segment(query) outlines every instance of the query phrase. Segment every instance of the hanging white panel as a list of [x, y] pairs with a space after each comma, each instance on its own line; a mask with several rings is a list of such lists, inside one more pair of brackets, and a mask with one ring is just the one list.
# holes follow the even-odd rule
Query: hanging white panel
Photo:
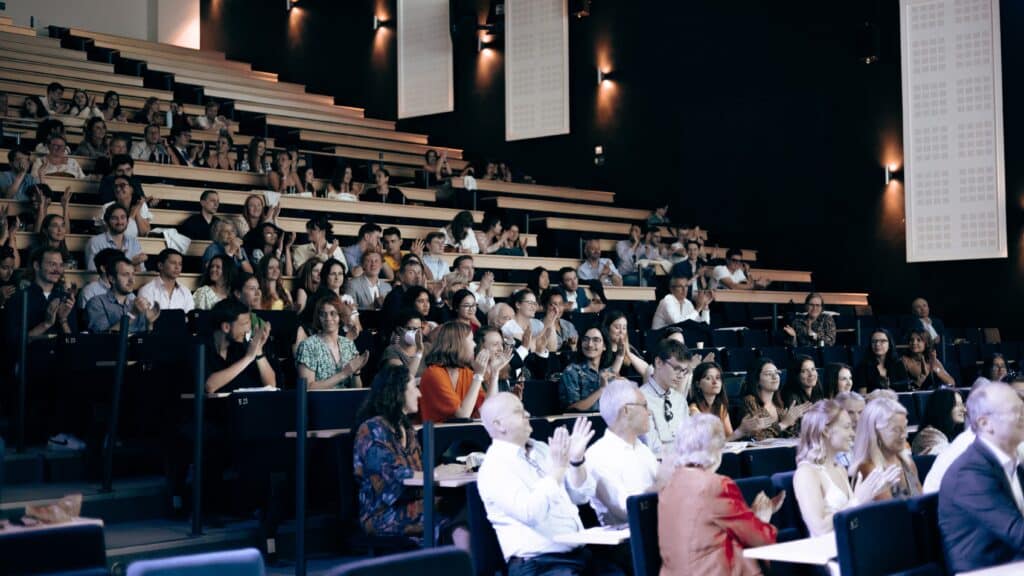
[[449, 0], [397, 0], [397, 24], [398, 118], [406, 118], [454, 111], [453, 73], [453, 54], [449, 28]]
[[569, 107], [568, 16], [566, 0], [507, 0], [505, 4], [505, 86], [506, 108], [506, 140], [510, 141], [569, 133]]
[[999, 9], [999, 0], [901, 0], [901, 21], [904, 157], [907, 260], [913, 262], [1007, 257], [1006, 201], [1005, 196]]

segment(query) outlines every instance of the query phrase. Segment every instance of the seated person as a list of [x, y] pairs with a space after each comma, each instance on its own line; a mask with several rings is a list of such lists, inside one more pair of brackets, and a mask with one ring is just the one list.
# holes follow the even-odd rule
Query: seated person
[[[599, 401], [607, 381], [614, 377], [618, 370], [613, 364], [613, 359], [608, 351], [610, 347], [609, 337], [606, 331], [597, 327], [592, 327], [584, 332], [580, 340], [579, 351], [576, 361], [562, 372], [559, 390], [560, 403], [563, 410], [585, 412], [599, 410]], [[621, 355], [618, 359], [621, 365]]]
[[789, 345], [794, 347], [819, 346], [835, 346], [836, 328], [834, 320], [831, 314], [823, 313], [823, 299], [819, 293], [810, 293], [805, 300], [805, 306], [806, 314], [795, 318], [792, 326], [787, 325], [782, 329], [791, 338]]
[[191, 126], [200, 130], [222, 132], [230, 132], [230, 123], [225, 116], [220, 114], [220, 106], [215, 100], [207, 100], [204, 106], [204, 115], [200, 116], [196, 116], [189, 119]]
[[883, 328], [876, 328], [869, 337], [870, 349], [858, 365], [854, 379], [856, 390], [863, 395], [879, 389], [891, 389], [895, 384], [903, 385], [908, 377], [903, 363], [897, 359], [895, 352], [895, 345], [889, 332]]
[[[798, 354], [793, 358], [786, 376], [786, 381], [783, 385], [781, 391], [782, 401], [785, 406], [797, 405], [809, 409], [814, 402], [823, 399], [823, 392], [818, 380], [818, 373], [813, 359], [806, 355]], [[793, 434], [798, 434], [800, 424], [798, 420]]]
[[182, 234], [194, 241], [208, 241], [212, 239], [211, 233], [212, 227], [219, 219], [216, 214], [219, 208], [219, 193], [214, 190], [204, 190], [200, 197], [200, 213], [190, 215], [178, 228]]
[[584, 314], [600, 314], [604, 307], [604, 302], [595, 298], [592, 303], [587, 296], [587, 291], [580, 286], [579, 277], [576, 273], [576, 269], [567, 266], [558, 271], [558, 277], [561, 282], [557, 289], [565, 300], [566, 312], [572, 313], [577, 312]]
[[336, 168], [334, 175], [328, 184], [327, 189], [327, 198], [348, 201], [358, 201], [364, 189], [364, 184], [360, 182], [355, 181], [351, 165], [346, 165], [341, 169]]
[[443, 257], [445, 241], [443, 232], [431, 232], [426, 237], [424, 242], [425, 252], [421, 258], [424, 272], [427, 276], [426, 280], [439, 280], [450, 271], [450, 266]]
[[588, 420], [578, 417], [570, 434], [564, 426], [555, 430], [548, 444], [531, 439], [529, 416], [519, 399], [510, 393], [500, 393], [488, 399], [481, 408], [482, 422], [492, 440], [479, 471], [477, 486], [489, 520], [494, 528], [511, 576], [542, 574], [578, 575], [590, 573], [598, 567], [586, 547], [555, 542], [555, 535], [583, 531], [578, 507], [595, 497], [596, 483], [584, 464], [586, 448], [594, 433]]
[[170, 162], [170, 146], [166, 140], [161, 134], [161, 125], [158, 123], [151, 123], [145, 128], [143, 140], [134, 142], [131, 148], [130, 153], [131, 158], [135, 160], [165, 164]]
[[390, 174], [388, 170], [382, 167], [375, 172], [375, 186], [365, 188], [359, 199], [362, 201], [375, 202], [384, 202], [396, 204], [404, 204], [405, 198], [400, 189], [389, 185], [389, 180]]
[[243, 246], [243, 241], [238, 232], [238, 227], [232, 219], [225, 219], [216, 221], [214, 232], [214, 241], [205, 250], [202, 259], [205, 266], [214, 256], [221, 254], [226, 255], [231, 258], [237, 269], [252, 274], [254, 269]]
[[9, 171], [0, 172], [0, 193], [4, 198], [13, 199], [19, 202], [26, 202], [30, 201], [28, 190], [37, 184], [37, 180], [30, 172], [32, 161], [30, 149], [15, 146], [8, 151], [7, 158], [10, 167]]
[[420, 377], [426, 366], [422, 363], [425, 347], [421, 326], [424, 321], [419, 312], [411, 308], [406, 308], [399, 313], [387, 347], [380, 358], [381, 365], [405, 366], [414, 376]]
[[420, 417], [425, 421], [442, 423], [451, 418], [475, 418], [484, 400], [498, 392], [498, 373], [510, 361], [511, 352], [493, 356], [489, 351], [483, 351], [474, 357], [475, 343], [471, 329], [463, 323], [452, 321], [441, 325], [434, 336], [432, 348], [424, 360], [426, 367], [421, 379]]
[[182, 269], [183, 257], [179, 251], [172, 248], [165, 248], [156, 256], [156, 265], [159, 276], [139, 289], [139, 297], [158, 305], [161, 310], [181, 310], [186, 314], [194, 308], [195, 304], [192, 294], [183, 285], [178, 282]]
[[683, 343], [663, 338], [654, 351], [654, 360], [645, 383], [639, 388], [647, 400], [651, 422], [650, 431], [646, 436], [645, 443], [657, 454], [661, 453], [662, 446], [672, 444], [680, 422], [689, 416], [689, 411], [683, 408], [687, 401], [687, 392], [690, 384], [691, 356]]
[[914, 455], [937, 455], [947, 448], [952, 440], [964, 430], [966, 414], [964, 403], [961, 394], [954, 389], [946, 388], [939, 388], [931, 393], [927, 402], [924, 415], [919, 425], [919, 432], [915, 435], [912, 445], [912, 451]]
[[195, 308], [201, 310], [211, 310], [215, 304], [227, 298], [230, 294], [236, 270], [233, 260], [224, 253], [213, 257], [207, 262], [204, 268], [204, 272], [199, 281], [200, 286], [193, 294]]
[[381, 227], [373, 223], [365, 223], [359, 227], [357, 242], [343, 248], [347, 269], [351, 271], [352, 276], [358, 276], [362, 274], [360, 267], [360, 263], [363, 253], [367, 251], [380, 251], [380, 245]]
[[205, 166], [212, 169], [228, 170], [232, 171], [236, 169], [237, 159], [233, 140], [230, 134], [226, 132], [223, 132], [218, 135], [215, 148], [208, 151], [205, 161]]
[[145, 198], [145, 194], [142, 182], [133, 174], [134, 170], [134, 160], [126, 154], [114, 154], [109, 161], [110, 173], [105, 175], [100, 181], [99, 190], [100, 201], [104, 203], [114, 200], [114, 178], [121, 176], [129, 178], [133, 189], [137, 195]]
[[710, 326], [710, 305], [714, 298], [713, 291], [701, 291], [697, 293], [695, 305], [686, 296], [690, 284], [691, 278], [681, 275], [671, 277], [669, 287], [670, 291], [659, 303], [652, 322], [652, 329], [658, 330], [668, 326], [685, 322], [692, 322], [701, 323]]
[[108, 148], [106, 141], [107, 132], [106, 125], [102, 117], [92, 117], [86, 123], [84, 129], [84, 138], [74, 152], [74, 155], [94, 159], [107, 156]]
[[270, 189], [282, 194], [296, 194], [303, 190], [303, 185], [297, 170], [288, 151], [284, 150], [278, 150], [274, 155], [274, 164], [273, 169], [268, 176], [268, 182]]
[[937, 352], [928, 333], [923, 330], [912, 330], [907, 334], [906, 341], [907, 347], [901, 355], [901, 360], [910, 380], [909, 385], [910, 390], [933, 389], [943, 386], [955, 386], [956, 382], [953, 378], [945, 369], [938, 357]]
[[833, 532], [833, 515], [842, 510], [854, 507], [871, 500], [897, 478], [898, 468], [877, 469], [861, 479], [855, 489], [851, 487], [847, 470], [837, 462], [837, 455], [850, 451], [854, 444], [854, 427], [847, 411], [836, 401], [826, 400], [817, 403], [805, 414], [796, 458], [798, 466], [793, 479], [794, 491], [802, 517], [812, 537]]
[[726, 264], [715, 266], [712, 273], [717, 289], [736, 289], [751, 290], [757, 288], [765, 288], [770, 284], [770, 280], [754, 278], [748, 274], [749, 266], [742, 261], [742, 250], [733, 248], [728, 250], [726, 254]]
[[[214, 330], [206, 347], [206, 393], [228, 392], [244, 388], [276, 387], [277, 377], [273, 366], [265, 355], [264, 346], [269, 340], [271, 325], [266, 321], [254, 327], [251, 321], [249, 308], [234, 298], [229, 298], [216, 303], [211, 312], [211, 320]], [[246, 338], [251, 332], [251, 337], [247, 343]]]
[[352, 312], [351, 308], [335, 295], [329, 295], [318, 300], [315, 305], [317, 313], [313, 318], [313, 332], [301, 341], [295, 354], [295, 364], [299, 374], [299, 378], [306, 381], [306, 387], [310, 390], [320, 390], [332, 388], [362, 388], [362, 381], [359, 374], [371, 354], [367, 351], [360, 355], [354, 342], [345, 335], [343, 328]]
[[462, 211], [457, 213], [451, 222], [439, 231], [445, 234], [445, 251], [461, 253], [476, 254], [480, 253], [480, 249], [477, 243], [475, 233], [473, 229], [474, 221], [472, 213], [468, 211]]
[[898, 475], [875, 494], [874, 500], [883, 500], [899, 497], [903, 498], [917, 496], [923, 493], [916, 466], [909, 453], [905, 453], [907, 432], [907, 410], [897, 401], [880, 398], [868, 402], [859, 419], [849, 472], [854, 481], [855, 486], [875, 470], [896, 470]]
[[46, 118], [49, 114], [43, 102], [43, 99], [38, 96], [33, 95], [25, 97], [20, 113], [20, 117], [23, 118], [37, 120]]
[[333, 227], [324, 214], [310, 219], [306, 224], [306, 229], [309, 241], [307, 244], [297, 244], [293, 246], [292, 264], [295, 269], [299, 269], [307, 260], [314, 258], [322, 262], [332, 258], [344, 263], [346, 258], [338, 243], [333, 237]]
[[947, 566], [950, 573], [964, 573], [1024, 559], [1024, 501], [1019, 484], [1021, 473], [1017, 460], [1018, 447], [1024, 439], [1024, 406], [1017, 392], [1005, 383], [982, 384], [968, 396], [967, 412], [976, 438], [955, 461], [943, 477], [938, 499], [938, 522]]
[[107, 280], [111, 287], [108, 292], [90, 299], [86, 307], [90, 332], [99, 333], [119, 330], [121, 319], [126, 316], [129, 318], [128, 329], [130, 333], [146, 332], [151, 330], [161, 311], [159, 305], [142, 297], [136, 297], [134, 293], [134, 267], [130, 261], [122, 255], [108, 262]]
[[76, 298], [74, 292], [66, 290], [62, 281], [64, 268], [61, 251], [50, 246], [32, 253], [33, 282], [12, 295], [6, 310], [6, 341], [12, 346], [18, 342], [21, 334], [22, 300], [21, 291], [28, 291], [27, 314], [28, 336], [30, 340], [50, 335], [71, 334], [77, 332], [77, 317], [74, 313]]
[[119, 94], [114, 91], [107, 91], [104, 95], [103, 103], [97, 107], [103, 113], [103, 117], [107, 122], [114, 121], [122, 122], [126, 121], [126, 111], [120, 105]]
[[113, 180], [114, 188], [114, 199], [101, 206], [98, 217], [94, 218], [94, 222], [100, 223], [102, 215], [109, 206], [116, 204], [124, 208], [129, 214], [128, 226], [125, 232], [126, 236], [132, 237], [147, 236], [151, 228], [150, 222], [153, 218], [146, 199], [133, 189], [130, 178], [123, 176], [115, 176]]
[[283, 270], [286, 266], [276, 254], [270, 252], [260, 260], [257, 266], [257, 276], [260, 283], [262, 295], [262, 309], [276, 311], [290, 310], [294, 309], [290, 294], [285, 286]]
[[911, 316], [904, 319], [901, 328], [903, 333], [906, 334], [915, 329], [927, 332], [933, 344], [938, 346], [942, 341], [942, 337], [945, 331], [944, 323], [940, 319], [931, 317], [929, 304], [927, 300], [923, 298], [917, 298], [912, 303], [912, 312]]
[[727, 441], [736, 441], [751, 437], [762, 428], [770, 426], [772, 421], [766, 418], [757, 418], [749, 416], [743, 419], [740, 425], [734, 431], [729, 414], [728, 395], [722, 381], [722, 369], [716, 362], [702, 362], [693, 370], [693, 383], [690, 389], [689, 400], [689, 412], [691, 416], [702, 413], [717, 416], [722, 422], [724, 433]]
[[169, 149], [170, 155], [170, 164], [174, 165], [191, 167], [199, 165], [205, 146], [191, 145], [191, 128], [186, 124], [176, 124], [170, 129], [171, 145]]
[[75, 89], [73, 95], [71, 105], [67, 112], [67, 115], [87, 120], [95, 117], [103, 120], [103, 111], [95, 104], [95, 96], [91, 96], [81, 89]]
[[577, 269], [577, 275], [580, 280], [588, 281], [592, 280], [597, 281], [604, 285], [615, 286], [623, 286], [622, 276], [610, 259], [601, 257], [600, 241], [596, 239], [588, 239], [584, 246], [584, 252], [585, 258]]
[[972, 384], [972, 387], [983, 383], [1000, 382], [1008, 382], [1009, 371], [1008, 371], [1006, 358], [1001, 353], [993, 352], [986, 357], [984, 361], [979, 375]]
[[124, 255], [119, 250], [107, 248], [100, 251], [94, 258], [94, 265], [97, 271], [97, 277], [82, 288], [78, 295], [79, 304], [84, 311], [86, 305], [92, 298], [103, 294], [110, 290], [111, 286], [107, 278], [111, 263]]
[[137, 237], [127, 235], [129, 212], [119, 204], [112, 204], [104, 210], [103, 221], [107, 231], [91, 237], [86, 246], [85, 255], [87, 267], [90, 271], [95, 271], [95, 257], [102, 249], [113, 248], [123, 252], [126, 257], [130, 259], [138, 271], [144, 270], [143, 264], [149, 257], [144, 253]]
[[[400, 266], [402, 258], [406, 253], [402, 249], [402, 238], [400, 229], [394, 226], [383, 229], [381, 236], [382, 257], [383, 265], [380, 274], [381, 277], [389, 281], [393, 280]], [[422, 259], [423, 241], [417, 240], [413, 242], [413, 249], [409, 252], [416, 253]]]
[[662, 260], [663, 254], [659, 233], [656, 226], [650, 226], [635, 223], [630, 226], [628, 237], [615, 243], [615, 248], [618, 259], [617, 269], [623, 278], [623, 284], [629, 286], [637, 286], [642, 284], [641, 277], [646, 281], [654, 279], [654, 268], [641, 269], [637, 263], [641, 260]]
[[157, 124], [161, 121], [160, 106], [158, 98], [154, 97], [148, 97], [144, 102], [142, 108], [132, 115], [130, 121], [135, 123], [150, 124]]
[[31, 173], [37, 180], [46, 176], [58, 176], [84, 179], [87, 178], [76, 160], [68, 156], [66, 138], [61, 134], [52, 134], [47, 141], [48, 153], [36, 159], [33, 165]]
[[593, 476], [596, 482], [595, 495], [590, 501], [602, 526], [614, 526], [628, 523], [626, 501], [629, 496], [645, 493], [654, 488], [659, 465], [656, 456], [639, 438], [651, 431], [647, 399], [632, 381], [617, 378], [607, 384], [601, 399], [601, 416], [608, 426], [603, 435], [586, 452], [586, 464], [588, 475]]
[[811, 404], [793, 404], [787, 408], [782, 400], [780, 390], [780, 373], [770, 358], [762, 357], [755, 360], [753, 364], [748, 370], [741, 391], [743, 402], [742, 418], [751, 417], [762, 423], [769, 422], [769, 426], [761, 426], [749, 436], [755, 440], [760, 440], [793, 436], [797, 423], [806, 411], [810, 409]]
[[540, 298], [540, 303], [543, 310], [542, 325], [549, 317], [553, 319], [552, 325], [554, 336], [554, 352], [564, 351], [570, 353], [575, 352], [578, 344], [579, 335], [575, 326], [563, 317], [565, 303], [562, 295], [558, 290], [548, 288], [542, 292]]
[[673, 454], [667, 458], [671, 476], [665, 480], [658, 497], [658, 540], [662, 561], [661, 572], [663, 576], [697, 574], [757, 575], [762, 573], [756, 561], [744, 558], [743, 549], [773, 544], [777, 536], [777, 529], [769, 523], [773, 514], [780, 509], [785, 496], [784, 492], [771, 500], [761, 491], [748, 508], [741, 491], [732, 479], [715, 473], [721, 462], [725, 439], [720, 419], [714, 415], [698, 414], [682, 422], [677, 433]]
[[467, 288], [476, 296], [478, 308], [482, 313], [487, 314], [495, 304], [495, 300], [493, 296], [492, 291], [494, 280], [494, 273], [489, 270], [484, 271], [480, 276], [480, 281], [474, 281], [476, 273], [473, 257], [465, 254], [456, 257], [453, 263], [452, 271], [457, 273], [469, 280], [469, 284]]
[[46, 111], [51, 115], [59, 115], [66, 114], [69, 108], [69, 104], [63, 100], [64, 87], [58, 82], [51, 82], [47, 87], [45, 99], [43, 101]]

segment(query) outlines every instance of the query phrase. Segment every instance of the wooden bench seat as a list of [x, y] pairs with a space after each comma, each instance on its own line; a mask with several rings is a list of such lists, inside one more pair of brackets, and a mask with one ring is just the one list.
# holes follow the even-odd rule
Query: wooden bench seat
[[105, 48], [116, 51], [117, 55], [126, 59], [144, 62], [149, 66], [151, 64], [162, 67], [170, 67], [172, 70], [160, 70], [167, 72], [176, 72], [221, 74], [224, 78], [241, 79], [247, 79], [255, 81], [277, 82], [277, 74], [268, 72], [256, 71], [242, 67], [225, 67], [216, 63], [209, 63], [178, 59], [172, 55], [168, 55], [159, 51], [146, 50], [129, 47], [117, 47], [105, 46]]
[[573, 215], [583, 218], [598, 218], [616, 220], [628, 220], [632, 222], [640, 222], [645, 221], [650, 212], [648, 210], [599, 205], [592, 205], [582, 206], [577, 203], [506, 196], [497, 196], [495, 197], [485, 197], [481, 200], [504, 210], [514, 210], [531, 213], [531, 220], [540, 219], [534, 214], [556, 214]]
[[12, 52], [26, 52], [37, 55], [69, 61], [88, 62], [87, 55], [85, 52], [74, 51], [58, 47], [48, 47], [35, 45], [29, 42], [19, 42], [18, 39], [23, 37], [15, 37], [11, 35], [0, 34], [0, 49]]
[[273, 88], [283, 92], [302, 94], [306, 93], [305, 85], [289, 82], [284, 82], [264, 77], [254, 77], [244, 74], [234, 74], [226, 73], [222, 70], [208, 69], [204, 67], [194, 67], [190, 68], [175, 64], [172, 60], [161, 59], [152, 57], [140, 58], [135, 58], [123, 51], [119, 51], [122, 57], [141, 60], [145, 61], [149, 70], [204, 79], [222, 81], [228, 81], [237, 86], [250, 86], [258, 88]]
[[256, 96], [277, 99], [298, 104], [309, 104], [313, 106], [334, 106], [334, 98], [331, 96], [287, 89], [278, 88], [271, 84], [261, 87], [253, 85], [240, 85], [231, 78], [224, 78], [217, 80], [189, 74], [185, 70], [174, 74], [174, 82], [179, 83], [200, 86], [204, 88], [204, 93], [213, 96], [211, 90], [245, 91], [246, 98], [231, 98], [244, 100]]
[[[478, 192], [496, 192], [513, 195], [535, 196], [563, 200], [568, 199], [592, 202], [610, 203], [614, 201], [615, 194], [611, 192], [534, 184], [515, 183], [491, 180], [476, 179], [477, 188]], [[461, 178], [452, 178], [452, 186], [461, 189], [465, 189], [465, 181]]]
[[169, 53], [201, 57], [216, 60], [226, 60], [225, 52], [206, 49], [196, 49], [172, 44], [160, 43], [125, 36], [89, 31], [75, 27], [69, 27], [68, 32], [72, 35], [91, 38], [95, 40], [105, 40], [131, 46], [146, 47], [153, 47]]
[[74, 59], [66, 59], [38, 53], [35, 49], [28, 46], [26, 51], [13, 50], [0, 43], [0, 61], [11, 62], [28, 62], [46, 65], [61, 65], [66, 67], [96, 72], [114, 73], [113, 65], [104, 63]]
[[0, 24], [0, 32], [2, 32], [29, 37], [36, 37], [37, 35], [36, 31], [31, 28], [16, 26], [12, 24]]
[[[46, 86], [42, 84], [11, 81], [0, 79], [0, 91], [9, 93], [9, 107], [21, 107], [25, 96], [33, 96], [46, 97]], [[126, 110], [140, 110], [144, 104], [146, 98], [123, 95], [120, 90], [115, 90], [119, 95], [122, 108]], [[186, 114], [194, 116], [202, 115], [204, 111], [202, 106], [190, 104], [184, 104], [184, 110]], [[95, 98], [98, 103], [102, 102], [106, 89], [96, 89], [84, 88], [88, 95]], [[160, 111], [165, 112], [169, 107], [169, 101], [163, 101], [159, 103]], [[65, 87], [68, 88], [83, 88], [79, 85]]]
[[[332, 113], [324, 113], [284, 106], [273, 106], [241, 100], [234, 103], [234, 107], [236, 111], [258, 114], [271, 115], [313, 121], [372, 127], [390, 130], [395, 130], [395, 121], [366, 118], [354, 114]], [[342, 106], [336, 106], [340, 110], [347, 108]]]
[[[375, 150], [345, 146], [336, 146], [332, 148], [335, 155], [346, 157], [397, 164], [421, 169], [424, 164], [424, 159], [423, 155], [392, 152], [384, 150]], [[469, 164], [467, 161], [451, 159], [449, 163], [452, 169], [456, 171], [462, 170]]]
[[133, 87], [143, 87], [143, 81], [141, 77], [124, 75], [107, 72], [84, 70], [80, 68], [67, 66], [60, 64], [46, 64], [3, 59], [0, 63], [0, 70], [19, 72], [28, 72], [34, 74], [42, 74], [52, 77], [57, 81], [68, 84], [82, 80], [114, 84]]
[[275, 127], [296, 130], [315, 130], [335, 134], [345, 134], [420, 144], [427, 144], [429, 139], [426, 135], [395, 131], [394, 129], [370, 128], [348, 124], [339, 124], [331, 122], [316, 121], [272, 115], [265, 115], [263, 119], [268, 127]]
[[[452, 168], [456, 168], [456, 160], [461, 160], [463, 152], [461, 149], [432, 146], [427, 144], [401, 142], [388, 139], [368, 137], [309, 130], [299, 130], [299, 137], [300, 141], [323, 143], [404, 153], [413, 154], [420, 156], [422, 165], [422, 156], [429, 150], [434, 150], [440, 153], [447, 150]], [[460, 169], [465, 164], [461, 162]]]
[[[173, 99], [173, 93], [166, 91], [118, 84], [109, 82], [84, 80], [70, 77], [57, 77], [39, 73], [5, 70], [0, 70], [0, 80], [23, 83], [36, 84], [44, 87], [55, 80], [64, 83], [66, 89], [73, 89], [78, 88], [99, 93], [104, 93], [109, 90], [115, 91], [124, 98], [124, 96], [132, 96], [144, 99], [152, 96], [169, 103]], [[98, 100], [102, 102], [102, 94]]]
[[[572, 218], [549, 216], [537, 219], [548, 231], [562, 231], [601, 235], [611, 235], [624, 237], [628, 235], [631, 222], [611, 222], [595, 220], [583, 220]], [[662, 236], [669, 237], [676, 235], [664, 225], [660, 230]], [[701, 230], [701, 240], [707, 241], [707, 231]]]
[[[715, 302], [744, 303], [777, 304], [802, 303], [809, 292], [803, 291], [746, 290], [716, 290], [715, 295]], [[864, 293], [830, 292], [819, 292], [829, 306], [843, 305], [854, 306], [868, 306], [868, 294]]]
[[[729, 248], [717, 246], [708, 246], [704, 245], [703, 252], [706, 258], [724, 259]], [[616, 245], [619, 240], [603, 238], [599, 240], [601, 251], [607, 253], [614, 254], [616, 250]], [[757, 261], [757, 250], [747, 249], [741, 249], [742, 253], [742, 257], [745, 261], [752, 262]]]

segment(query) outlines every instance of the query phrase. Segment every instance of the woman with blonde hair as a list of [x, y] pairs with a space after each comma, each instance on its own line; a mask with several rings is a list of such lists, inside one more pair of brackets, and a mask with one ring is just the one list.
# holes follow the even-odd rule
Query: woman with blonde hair
[[874, 496], [874, 500], [885, 500], [895, 497], [911, 497], [921, 495], [922, 488], [916, 467], [907, 448], [907, 410], [898, 402], [883, 397], [868, 402], [859, 419], [855, 441], [849, 470], [851, 477], [859, 478], [866, 477], [877, 469], [896, 469], [897, 475], [884, 489]]
[[873, 499], [898, 477], [898, 468], [893, 467], [874, 470], [859, 482], [856, 489], [852, 488], [846, 470], [835, 461], [837, 454], [848, 451], [853, 444], [855, 435], [850, 414], [835, 400], [824, 400], [817, 403], [804, 415], [797, 455], [797, 469], [794, 476], [794, 492], [804, 521], [812, 537], [833, 532], [832, 518], [835, 513]]

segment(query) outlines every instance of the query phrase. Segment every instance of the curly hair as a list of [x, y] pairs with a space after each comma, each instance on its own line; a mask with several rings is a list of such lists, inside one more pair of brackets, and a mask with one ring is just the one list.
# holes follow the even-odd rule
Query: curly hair
[[373, 380], [370, 391], [364, 402], [358, 411], [356, 420], [357, 424], [356, 428], [364, 422], [375, 417], [381, 417], [392, 427], [396, 430], [411, 428], [411, 422], [403, 410], [406, 390], [410, 379], [408, 368], [403, 365], [388, 365], [383, 366]]

